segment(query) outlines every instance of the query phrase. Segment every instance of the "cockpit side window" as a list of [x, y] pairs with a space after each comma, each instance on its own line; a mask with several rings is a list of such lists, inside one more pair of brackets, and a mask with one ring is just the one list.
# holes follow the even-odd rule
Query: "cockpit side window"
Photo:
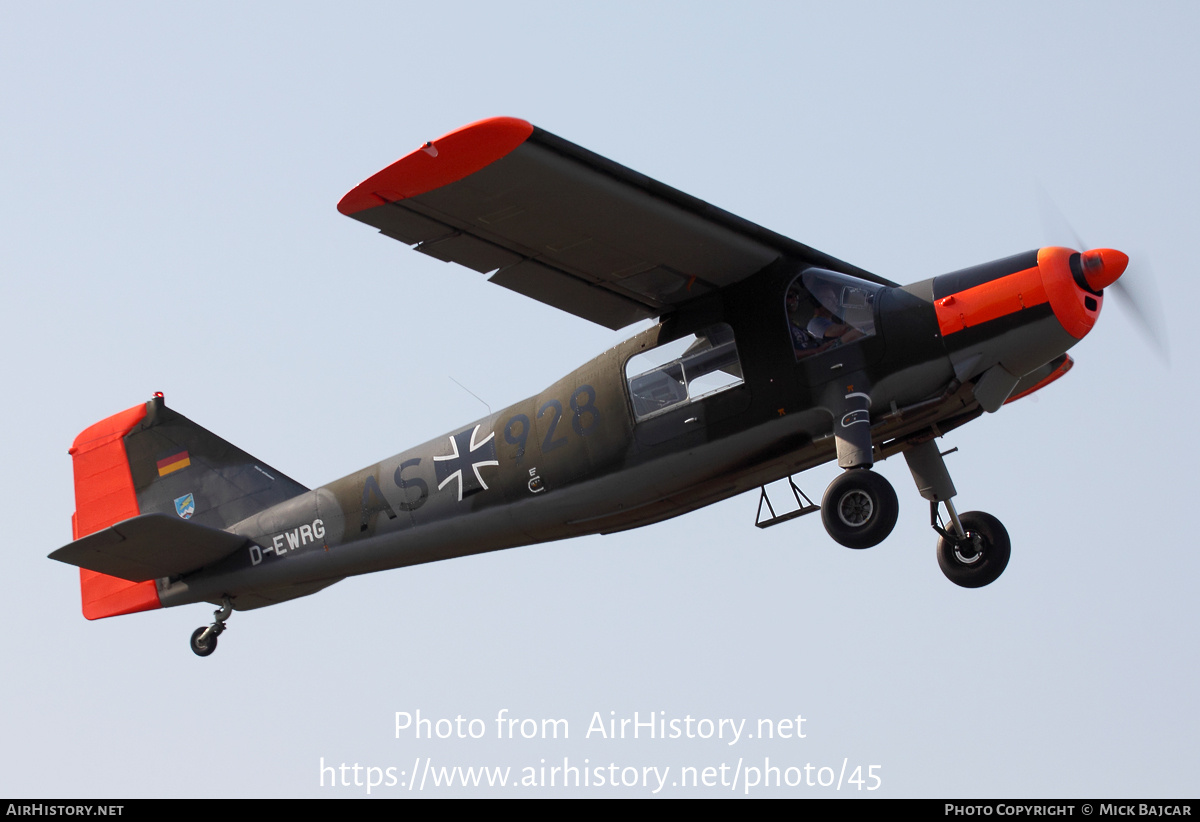
[[794, 354], [798, 361], [876, 334], [875, 305], [883, 286], [853, 277], [822, 269], [810, 268], [794, 279], [786, 293], [785, 308]]
[[732, 329], [724, 323], [711, 326], [695, 333], [634, 356], [626, 364], [626, 374], [636, 419], [639, 421], [698, 400], [711, 394], [741, 385], [743, 378]]

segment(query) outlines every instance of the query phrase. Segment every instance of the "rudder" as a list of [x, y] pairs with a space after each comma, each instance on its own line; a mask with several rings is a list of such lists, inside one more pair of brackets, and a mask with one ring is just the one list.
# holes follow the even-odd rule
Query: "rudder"
[[[139, 515], [138, 503], [122, 438], [147, 415], [144, 403], [114, 415], [91, 426], [78, 435], [69, 451], [73, 461], [76, 510], [72, 516], [73, 539], [79, 539], [115, 523]], [[83, 615], [89, 620], [161, 608], [155, 581], [136, 583], [80, 568], [80, 582]]]

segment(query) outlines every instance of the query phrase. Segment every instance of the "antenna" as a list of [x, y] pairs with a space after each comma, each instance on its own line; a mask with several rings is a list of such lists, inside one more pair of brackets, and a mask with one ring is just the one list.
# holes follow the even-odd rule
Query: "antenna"
[[483, 404], [484, 404], [488, 411], [489, 417], [492, 413], [492, 410], [489, 404], [461, 383], [449, 375], [447, 376], [457, 385]]

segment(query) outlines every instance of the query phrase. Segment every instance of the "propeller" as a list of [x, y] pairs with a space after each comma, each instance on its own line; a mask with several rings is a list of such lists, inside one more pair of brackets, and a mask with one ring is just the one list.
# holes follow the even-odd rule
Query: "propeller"
[[[1164, 314], [1152, 267], [1144, 254], [1136, 254], [1131, 257], [1123, 275], [1105, 285], [1116, 295], [1123, 308], [1131, 314], [1135, 325], [1168, 366], [1170, 359]], [[1088, 256], [1093, 259], [1102, 254], [1107, 263], [1109, 249], [1101, 250], [1099, 254], [1088, 254], [1092, 247], [1085, 244], [1045, 190], [1038, 185], [1038, 198], [1044, 232], [1048, 241], [1056, 245], [1069, 245], [1085, 254], [1084, 264], [1086, 269]]]

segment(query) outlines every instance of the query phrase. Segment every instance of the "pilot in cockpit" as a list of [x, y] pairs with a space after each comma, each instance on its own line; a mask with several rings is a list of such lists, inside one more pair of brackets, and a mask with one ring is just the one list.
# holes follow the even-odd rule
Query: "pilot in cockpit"
[[849, 325], [842, 322], [837, 318], [823, 305], [818, 305], [815, 310], [814, 315], [805, 328], [811, 336], [820, 340], [838, 340], [847, 341], [846, 336], [854, 329]]
[[786, 302], [790, 333], [796, 359], [805, 358], [829, 349], [838, 343], [839, 339], [849, 327], [834, 323], [830, 313], [797, 287], [793, 286], [787, 293]]
[[[813, 298], [816, 302], [814, 314], [805, 329], [815, 338], [838, 345], [842, 345], [867, 336], [855, 323], [848, 322], [842, 311], [833, 310], [840, 308], [844, 310], [858, 306], [852, 299], [862, 294], [858, 290], [849, 288], [833, 289], [827, 287], [818, 292], [814, 292]], [[870, 299], [867, 295], [862, 295], [863, 305], [867, 305]]]

